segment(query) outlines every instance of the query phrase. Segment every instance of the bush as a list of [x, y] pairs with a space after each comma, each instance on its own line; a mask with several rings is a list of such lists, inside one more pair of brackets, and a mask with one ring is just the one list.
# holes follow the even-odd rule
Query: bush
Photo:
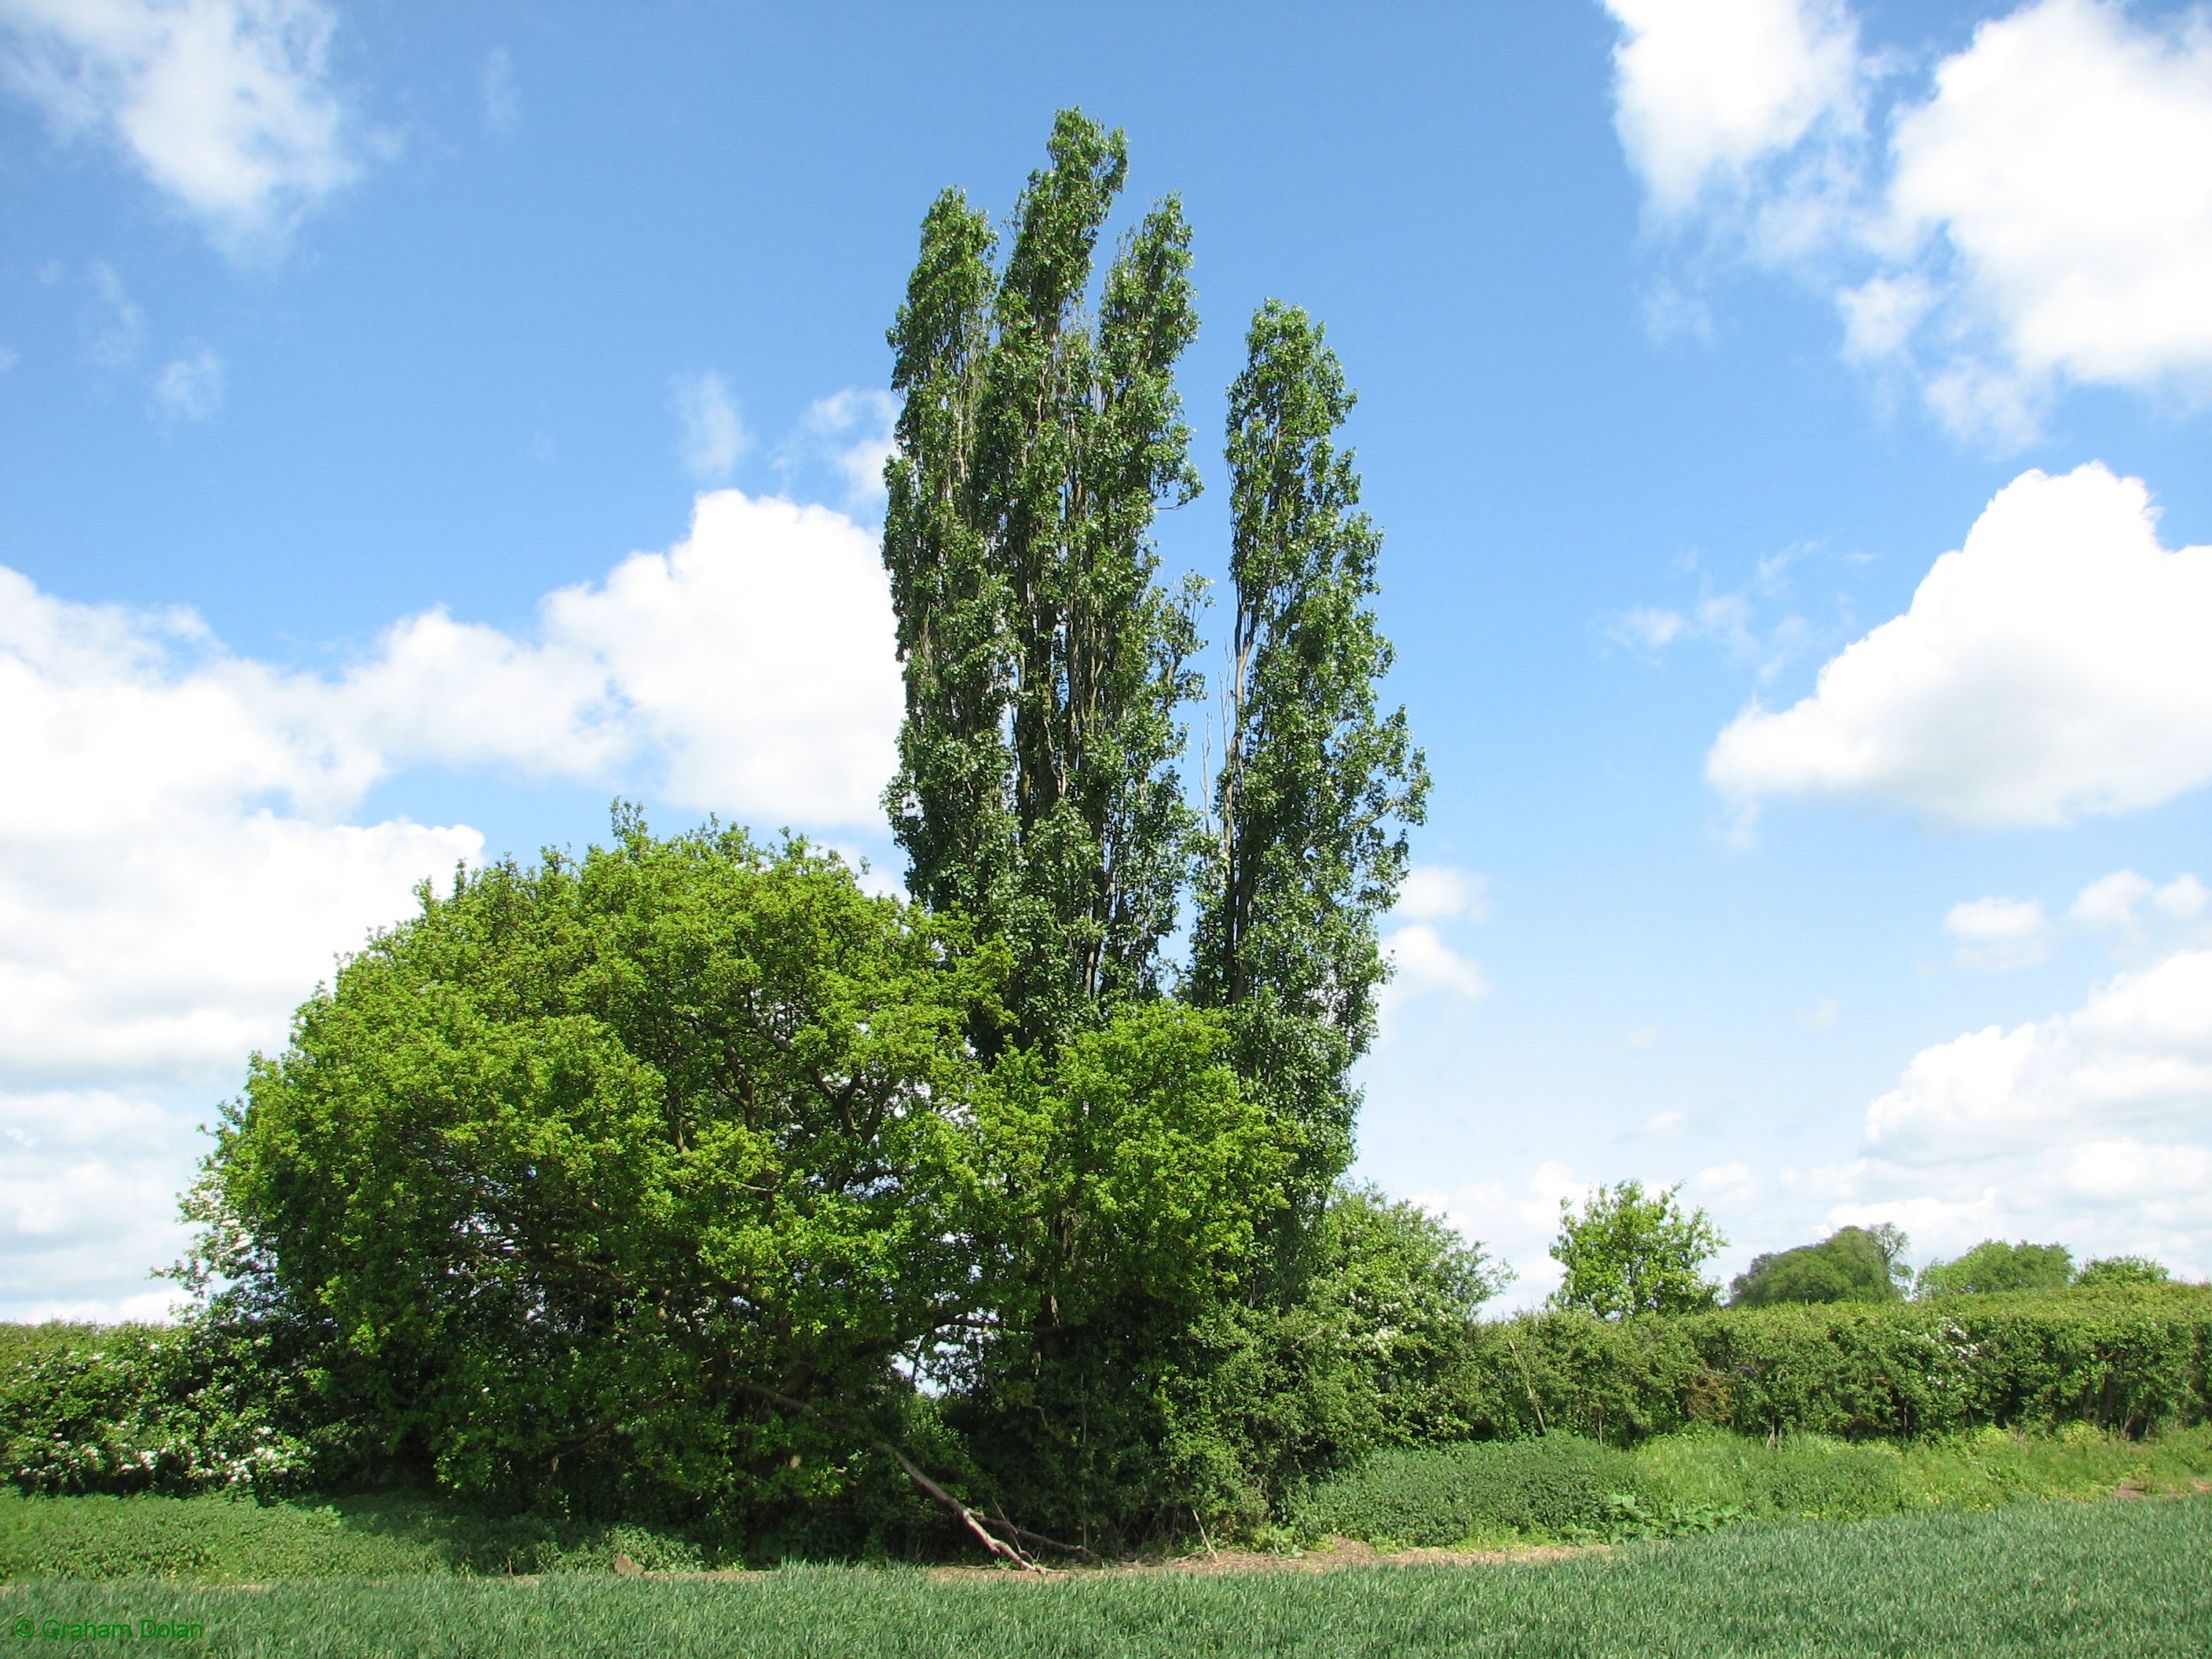
[[282, 1333], [236, 1322], [217, 1312], [172, 1327], [54, 1325], [14, 1328], [0, 1353], [0, 1474], [21, 1492], [181, 1493], [229, 1489], [265, 1496], [315, 1485], [352, 1466], [352, 1452], [342, 1431], [325, 1426], [309, 1397], [313, 1381], [282, 1352]]
[[1293, 1526], [1308, 1535], [1336, 1534], [1398, 1547], [1441, 1547], [1514, 1534], [1548, 1538], [1612, 1535], [1620, 1516], [1638, 1499], [1633, 1462], [1626, 1455], [1576, 1437], [1559, 1435], [1534, 1440], [1382, 1450], [1358, 1468], [1311, 1488], [1293, 1510]]
[[1470, 1394], [1453, 1419], [1480, 1437], [1519, 1438], [1562, 1429], [1617, 1445], [1702, 1424], [1764, 1436], [1809, 1431], [1853, 1440], [1941, 1436], [1988, 1425], [2039, 1430], [2079, 1422], [2132, 1436], [2212, 1419], [2212, 1292], [2197, 1286], [2153, 1286], [1955, 1297], [1887, 1307], [1847, 1304], [1723, 1310], [1704, 1315], [1609, 1322], [1554, 1312], [1475, 1327], [1469, 1335], [1472, 1359], [1460, 1373]]

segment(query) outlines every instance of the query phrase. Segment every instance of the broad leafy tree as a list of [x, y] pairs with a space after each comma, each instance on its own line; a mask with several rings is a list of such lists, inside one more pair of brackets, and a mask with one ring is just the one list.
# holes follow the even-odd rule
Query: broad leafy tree
[[1554, 1306], [1613, 1319], [1642, 1314], [1693, 1312], [1716, 1306], [1719, 1287], [1702, 1270], [1727, 1243], [1703, 1210], [1683, 1206], [1676, 1187], [1647, 1194], [1640, 1182], [1632, 1179], [1595, 1190], [1578, 1211], [1563, 1199], [1560, 1231], [1549, 1252], [1565, 1270], [1563, 1282], [1552, 1298]]
[[212, 1270], [238, 1282], [277, 1323], [317, 1334], [331, 1396], [395, 1461], [480, 1499], [635, 1510], [711, 1509], [750, 1517], [842, 1500], [904, 1409], [901, 1362], [974, 1314], [965, 1223], [977, 1152], [963, 1116], [976, 1072], [960, 1036], [975, 1006], [994, 997], [994, 960], [939, 921], [862, 893], [843, 866], [797, 844], [771, 853], [731, 830], [656, 840], [630, 815], [611, 848], [528, 868], [502, 862], [467, 876], [344, 964], [333, 988], [301, 1009], [287, 1050], [253, 1064], [244, 1097], [223, 1123], [198, 1200]]
[[1819, 1243], [1755, 1257], [1747, 1270], [1730, 1283], [1730, 1306], [1756, 1307], [1784, 1303], [1820, 1304], [1846, 1302], [1889, 1304], [1902, 1301], [1911, 1273], [1901, 1259], [1906, 1241], [1893, 1227], [1844, 1227]]
[[2138, 1255], [2124, 1255], [2093, 1260], [2081, 1267], [2075, 1276], [2074, 1285], [2085, 1288], [2169, 1284], [2172, 1280], [2172, 1271], [2161, 1262]]
[[1916, 1294], [1923, 1299], [1957, 1295], [2062, 1288], [2073, 1281], [2073, 1264], [2070, 1252], [2063, 1245], [1985, 1240], [1954, 1261], [1932, 1262], [1919, 1273]]

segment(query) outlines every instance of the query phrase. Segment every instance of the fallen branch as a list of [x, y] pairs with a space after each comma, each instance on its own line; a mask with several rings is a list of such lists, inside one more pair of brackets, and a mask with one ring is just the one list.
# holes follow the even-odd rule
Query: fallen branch
[[1027, 1558], [1017, 1547], [995, 1537], [984, 1527], [975, 1511], [965, 1505], [931, 1479], [896, 1447], [885, 1441], [875, 1440], [869, 1443], [893, 1458], [919, 1488], [951, 1510], [992, 1553], [1004, 1557], [1024, 1571], [1042, 1572], [1046, 1570]]
[[[1023, 1554], [1018, 1547], [994, 1535], [983, 1524], [979, 1516], [928, 1476], [898, 1448], [886, 1441], [871, 1437], [866, 1443], [892, 1458], [919, 1489], [951, 1510], [992, 1554], [1006, 1559], [1024, 1571], [1043, 1573], [1048, 1571]], [[830, 1415], [811, 1404], [764, 1386], [734, 1378], [730, 1380], [741, 1390], [850, 1431], [850, 1425], [838, 1425]]]

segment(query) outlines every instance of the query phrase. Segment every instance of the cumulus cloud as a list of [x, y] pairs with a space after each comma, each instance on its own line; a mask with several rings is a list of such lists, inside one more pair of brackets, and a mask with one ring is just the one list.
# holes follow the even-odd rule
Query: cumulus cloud
[[1606, 0], [1622, 32], [1614, 53], [1616, 126], [1626, 150], [1646, 184], [1653, 209], [1662, 216], [1680, 216], [1715, 192], [1741, 192], [1761, 167], [1820, 133], [1858, 126], [1863, 74], [1855, 23], [1840, 5], [1800, 0], [1713, 0], [1691, 7], [1662, 0]]
[[878, 514], [886, 495], [883, 470], [895, 447], [893, 431], [899, 407], [897, 398], [889, 391], [846, 388], [811, 404], [776, 457], [779, 470], [787, 476], [810, 464], [826, 462], [839, 482], [840, 497], [848, 511], [871, 516]]
[[1462, 919], [1479, 921], [1487, 917], [1486, 878], [1480, 874], [1443, 865], [1415, 864], [1408, 870], [1392, 914], [1408, 921], [1436, 921]]
[[2095, 988], [2081, 1008], [2009, 1029], [1994, 1025], [1922, 1050], [1866, 1112], [1866, 1157], [1831, 1176], [1836, 1218], [1893, 1219], [1931, 1231], [1923, 1245], [1954, 1249], [1990, 1232], [2059, 1237], [2084, 1250], [2143, 1250], [2195, 1272], [2209, 1266], [2203, 1246], [2212, 1224], [2212, 951], [2183, 950]]
[[1383, 940], [1383, 949], [1395, 972], [1382, 994], [1386, 1011], [1417, 995], [1440, 993], [1463, 1001], [1474, 1002], [1487, 995], [1490, 987], [1478, 965], [1449, 945], [1434, 927], [1427, 923], [1413, 923], [1397, 928]]
[[742, 819], [824, 829], [874, 822], [901, 708], [888, 596], [872, 539], [842, 514], [726, 492], [701, 497], [690, 536], [666, 552], [633, 554], [601, 580], [547, 595], [526, 637], [428, 611], [393, 624], [357, 660], [326, 674], [281, 667], [228, 653], [192, 613], [72, 604], [0, 568], [0, 1279], [34, 1296], [0, 1305], [0, 1317], [34, 1306], [124, 1308], [137, 1273], [176, 1255], [169, 1200], [190, 1176], [193, 1123], [236, 1081], [247, 1051], [282, 1044], [289, 1011], [349, 948], [411, 908], [410, 889], [481, 856], [482, 836], [465, 825], [344, 822], [374, 782], [414, 766], [488, 767], [524, 776], [588, 780]]
[[1707, 758], [1707, 779], [1724, 794], [1747, 805], [1767, 796], [1876, 799], [1936, 820], [1978, 826], [2049, 824], [2153, 806], [2212, 780], [2212, 548], [2163, 549], [2147, 488], [2093, 463], [2060, 477], [2030, 471], [1996, 495], [1958, 550], [1938, 558], [1904, 615], [1880, 626], [1823, 665], [1812, 696], [1777, 712], [1753, 703], [1720, 734]]
[[[1808, 0], [1736, 0], [1699, 7], [1613, 0], [1622, 32], [1616, 58], [1615, 121], [1656, 217], [1678, 229], [1700, 226], [1760, 264], [1788, 271], [1835, 296], [1847, 356], [1913, 377], [1936, 415], [1959, 431], [2008, 443], [2033, 436], [2049, 398], [2069, 383], [2198, 393], [2212, 387], [2212, 319], [2198, 297], [2212, 289], [2212, 34], [2194, 11], [2165, 21], [2095, 0], [2035, 0], [1978, 27], [1970, 42], [1919, 77], [1863, 50], [1848, 11]], [[1878, 137], [1866, 131], [1878, 91], [1888, 94]]]
[[676, 376], [672, 390], [679, 424], [679, 453], [685, 468], [694, 478], [706, 484], [727, 481], [739, 457], [749, 446], [750, 438], [724, 377], [716, 371]]
[[221, 409], [224, 396], [226, 366], [221, 355], [203, 344], [167, 362], [153, 379], [150, 395], [155, 412], [168, 419], [197, 422], [208, 420]]
[[171, 201], [200, 221], [217, 244], [235, 256], [278, 246], [303, 215], [360, 173], [364, 141], [330, 74], [328, 59], [336, 14], [319, 0], [0, 0], [0, 28], [7, 37], [0, 77], [40, 106], [61, 138], [102, 143], [118, 152]]
[[1955, 904], [1944, 918], [1943, 931], [1955, 941], [1955, 956], [1961, 965], [1985, 972], [2032, 965], [2043, 960], [2047, 951], [2048, 922], [2039, 901], [1992, 896]]

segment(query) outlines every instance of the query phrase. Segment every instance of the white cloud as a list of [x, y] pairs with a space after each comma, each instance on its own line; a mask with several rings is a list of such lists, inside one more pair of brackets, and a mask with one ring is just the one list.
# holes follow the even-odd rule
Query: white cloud
[[166, 364], [151, 382], [151, 397], [155, 410], [166, 418], [198, 422], [210, 418], [222, 408], [225, 389], [225, 362], [219, 354], [203, 344]]
[[2140, 907], [2154, 890], [2152, 884], [2131, 870], [2123, 869], [2085, 885], [2069, 908], [2069, 919], [2077, 926], [2093, 931], [2108, 932], [2130, 929], [2136, 925]]
[[89, 279], [98, 301], [85, 326], [87, 355], [94, 368], [111, 374], [127, 368], [136, 357], [143, 343], [147, 323], [143, 309], [130, 298], [118, 274], [106, 263], [94, 261], [89, 268]]
[[1626, 1034], [1625, 1041], [1629, 1048], [1647, 1051], [1656, 1048], [1660, 1042], [1663, 1034], [1662, 1025], [1654, 1023], [1632, 1030]]
[[1820, 1030], [1833, 1027], [1840, 1019], [1840, 1005], [1835, 998], [1821, 998], [1802, 1018], [1802, 1023], [1809, 1029]]
[[[2212, 317], [2200, 300], [2212, 287], [2212, 32], [2194, 9], [2165, 21], [2095, 0], [2038, 0], [1979, 25], [1970, 43], [1919, 76], [1859, 50], [1855, 22], [1842, 6], [1763, 0], [1695, 5], [1611, 0], [1623, 32], [1617, 52], [1616, 124], [1656, 216], [1678, 230], [1698, 224], [1757, 263], [1790, 271], [1835, 296], [1844, 325], [1844, 355], [1917, 377], [1931, 409], [1955, 430], [2008, 443], [2033, 437], [2051, 395], [2070, 383], [2201, 393], [2212, 387]], [[1891, 89], [1884, 143], [1857, 141], [1873, 94]]]
[[787, 478], [809, 464], [825, 463], [838, 480], [839, 496], [848, 511], [872, 518], [879, 515], [886, 495], [883, 468], [895, 448], [894, 428], [900, 405], [896, 395], [886, 390], [846, 388], [811, 404], [775, 457], [779, 472]]
[[1690, 6], [1663, 0], [1605, 0], [1623, 30], [1615, 54], [1615, 122], [1628, 156], [1646, 183], [1653, 208], [1662, 216], [1680, 216], [1714, 191], [1742, 191], [1756, 168], [1824, 130], [1856, 128], [1859, 117], [1861, 70], [1854, 23], [1842, 6], [1802, 0], [1709, 0]]
[[361, 147], [350, 116], [330, 77], [327, 58], [337, 16], [319, 0], [0, 0], [0, 27], [9, 39], [0, 70], [13, 89], [35, 101], [62, 137], [99, 139], [120, 151], [155, 187], [204, 224], [214, 240], [235, 255], [277, 246], [303, 214], [359, 173]]
[[2200, 915], [2212, 902], [2212, 894], [2194, 873], [2185, 872], [2164, 886], [2157, 886], [2131, 869], [2123, 869], [2086, 884], [2069, 908], [2069, 920], [2086, 931], [2135, 934], [2144, 926], [2146, 904], [2160, 919], [2170, 923], [2187, 923]]
[[1685, 633], [1690, 625], [1687, 618], [1674, 609], [1636, 608], [1615, 617], [1607, 624], [1607, 636], [1623, 647], [1650, 651], [1663, 648]]
[[430, 611], [392, 625], [360, 659], [331, 674], [283, 668], [226, 652], [193, 614], [72, 604], [0, 568], [0, 1280], [27, 1291], [0, 1307], [124, 1306], [143, 1271], [176, 1255], [172, 1199], [191, 1173], [193, 1123], [237, 1081], [248, 1051], [282, 1045], [289, 1012], [346, 949], [412, 908], [411, 887], [480, 857], [483, 838], [465, 825], [343, 822], [377, 780], [418, 765], [491, 767], [529, 776], [583, 779], [744, 820], [823, 829], [874, 823], [901, 708], [888, 596], [872, 538], [838, 513], [726, 492], [701, 497], [690, 537], [666, 552], [631, 555], [603, 580], [547, 595], [527, 639]]
[[1486, 878], [1480, 874], [1443, 865], [1415, 864], [1409, 868], [1392, 914], [1408, 921], [1437, 921], [1461, 919], [1480, 921], [1487, 918]]
[[1413, 923], [1398, 928], [1383, 940], [1383, 949], [1395, 972], [1382, 994], [1386, 1013], [1396, 1005], [1422, 994], [1440, 993], [1468, 1002], [1479, 1000], [1488, 994], [1490, 987], [1477, 964], [1452, 948], [1430, 923]]
[[11, 346], [0, 343], [0, 375], [10, 372], [20, 362], [20, 353]]
[[2048, 924], [2039, 901], [1992, 896], [1955, 904], [1944, 918], [1943, 929], [1955, 942], [1955, 957], [1961, 965], [1985, 972], [2028, 966], [2042, 961], [2046, 954]]
[[1646, 1121], [1641, 1130], [1642, 1136], [1648, 1139], [1680, 1139], [1687, 1136], [1691, 1131], [1691, 1122], [1686, 1114], [1672, 1110], [1657, 1113]]
[[2097, 988], [2081, 1008], [2007, 1030], [1994, 1025], [1921, 1051], [1866, 1114], [1867, 1156], [1831, 1176], [1834, 1218], [1891, 1219], [1929, 1231], [1922, 1247], [1953, 1250], [1992, 1233], [2062, 1239], [2080, 1252], [2145, 1251], [2193, 1272], [2212, 1264], [2212, 950], [2185, 950]]
[[2192, 873], [2185, 872], [2153, 894], [2153, 904], [2166, 918], [2178, 921], [2190, 921], [2203, 914], [2212, 899], [2212, 892]]
[[505, 46], [498, 46], [488, 52], [479, 75], [479, 89], [483, 125], [487, 131], [501, 137], [511, 135], [519, 127], [521, 115], [520, 93], [514, 78], [510, 56]]
[[1701, 1170], [1686, 1183], [1689, 1198], [1700, 1203], [1739, 1209], [1751, 1202], [1760, 1191], [1760, 1183], [1748, 1165], [1741, 1162], [1732, 1162]]
[[2091, 0], [2045, 0], [1979, 27], [1970, 46], [1937, 67], [1933, 95], [1896, 120], [1887, 230], [1948, 277], [1950, 311], [1998, 372], [2150, 388], [2178, 375], [2212, 383], [2212, 34], [2199, 18], [2170, 31]]
[[2092, 463], [2059, 477], [2030, 471], [1997, 494], [1968, 534], [1963, 548], [1938, 558], [1904, 615], [1880, 626], [1823, 666], [1812, 695], [1777, 713], [1753, 703], [1720, 734], [1707, 758], [1708, 781], [1740, 804], [1771, 795], [1881, 800], [1930, 818], [1976, 826], [2050, 824], [2152, 806], [2212, 781], [2212, 547], [2164, 550], [2146, 487]]
[[709, 483], [726, 481], [750, 441], [722, 374], [712, 370], [677, 377], [673, 383], [673, 397], [680, 427], [679, 453], [686, 470], [698, 481]]

